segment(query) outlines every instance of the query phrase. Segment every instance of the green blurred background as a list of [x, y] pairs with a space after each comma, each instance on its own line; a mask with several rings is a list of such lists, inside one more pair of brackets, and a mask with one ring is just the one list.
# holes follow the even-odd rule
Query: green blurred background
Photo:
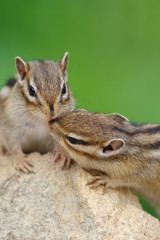
[[[154, 105], [160, 103], [160, 1], [140, 0], [87, 0], [83, 0], [79, 1], [75, 0], [32, 0], [24, 1], [20, 0], [8, 1], [4, 1], [0, 0], [0, 86], [2, 86], [7, 79], [15, 73], [15, 65], [14, 60], [17, 55], [27, 60], [51, 58], [57, 60], [63, 55], [65, 51], [69, 51], [69, 68], [68, 70], [69, 82], [77, 102], [77, 106], [93, 111], [107, 112], [118, 112], [128, 117], [130, 121], [145, 122], [160, 122], [160, 110]], [[154, 210], [141, 199], [144, 208], [153, 214], [155, 214]]]

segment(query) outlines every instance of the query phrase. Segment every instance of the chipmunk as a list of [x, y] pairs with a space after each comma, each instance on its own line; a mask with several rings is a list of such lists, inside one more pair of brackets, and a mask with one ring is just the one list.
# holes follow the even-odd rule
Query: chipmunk
[[160, 209], [160, 125], [156, 124], [134, 124], [129, 122], [128, 119], [121, 115], [114, 113], [116, 114], [90, 113], [82, 109], [76, 110], [67, 114], [63, 117], [57, 118], [49, 123], [51, 131], [52, 137], [60, 143], [64, 147], [71, 157], [74, 160], [83, 168], [91, 172], [94, 171], [98, 174], [91, 183], [95, 187], [105, 183], [110, 188], [123, 187], [129, 187], [136, 190], [154, 204]]
[[[0, 142], [3, 146], [16, 160], [16, 168], [17, 168], [25, 172], [32, 172], [33, 167], [27, 158], [25, 154], [30, 152], [37, 151], [41, 153], [45, 153], [49, 151], [53, 151], [54, 146], [54, 142], [50, 135], [50, 130], [48, 125], [48, 121], [75, 109], [75, 103], [71, 91], [68, 86], [67, 79], [67, 75], [68, 53], [65, 53], [63, 57], [59, 61], [55, 62], [51, 60], [38, 61], [26, 62], [19, 57], [16, 57], [17, 76], [9, 81], [7, 86], [3, 87], [0, 94]], [[65, 158], [67, 158], [67, 154], [64, 152]], [[8, 87], [8, 90], [3, 89]], [[57, 156], [60, 155], [58, 151]]]

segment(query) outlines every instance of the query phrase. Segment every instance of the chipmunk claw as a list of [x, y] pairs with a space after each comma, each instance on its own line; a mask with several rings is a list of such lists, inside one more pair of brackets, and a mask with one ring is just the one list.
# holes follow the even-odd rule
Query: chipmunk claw
[[56, 163], [60, 161], [61, 163], [61, 170], [68, 169], [69, 168], [71, 163], [71, 159], [69, 155], [67, 153], [65, 154], [58, 151], [56, 151], [54, 155], [54, 158]]
[[25, 159], [18, 159], [16, 162], [16, 170], [21, 171], [28, 174], [29, 173], [35, 173], [34, 169], [32, 168], [34, 168], [33, 164], [30, 163], [28, 159], [24, 158]]
[[56, 163], [59, 162], [60, 162], [60, 166], [61, 170], [68, 169], [70, 167], [71, 163], [71, 158], [65, 150], [58, 144], [55, 147], [55, 149], [53, 153], [54, 155], [54, 159]]
[[72, 159], [71, 161], [71, 158], [67, 155], [62, 157], [64, 158], [63, 163], [63, 164], [61, 169], [64, 170], [65, 169], [69, 169]]
[[85, 185], [91, 186], [90, 187], [91, 189], [95, 189], [99, 187], [100, 186], [107, 186], [107, 178], [106, 180], [105, 176], [101, 175], [100, 176], [96, 176], [90, 181]]

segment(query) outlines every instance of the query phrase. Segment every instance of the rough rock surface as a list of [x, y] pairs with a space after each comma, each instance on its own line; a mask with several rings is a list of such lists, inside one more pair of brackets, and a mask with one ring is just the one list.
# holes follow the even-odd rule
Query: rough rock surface
[[160, 222], [142, 210], [140, 205], [136, 196], [132, 194], [129, 190], [114, 190], [110, 189], [105, 192], [101, 187], [96, 190], [90, 189], [86, 184], [91, 177], [88, 173], [81, 169], [74, 163], [69, 170], [60, 171], [59, 164], [54, 163], [52, 154], [48, 154], [41, 156], [37, 153], [30, 155], [31, 162], [35, 165], [36, 174], [31, 174], [17, 173], [14, 169], [10, 157], [0, 157], [0, 239], [3, 240], [39, 240], [43, 239], [48, 240], [100, 240], [128, 240], [132, 239], [139, 240], [156, 240], [160, 239]]

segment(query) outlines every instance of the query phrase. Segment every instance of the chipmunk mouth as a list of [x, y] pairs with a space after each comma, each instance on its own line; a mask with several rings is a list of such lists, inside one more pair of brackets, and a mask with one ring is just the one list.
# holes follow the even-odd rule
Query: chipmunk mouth
[[47, 117], [48, 121], [51, 121], [57, 118], [56, 114], [54, 117], [54, 114], [49, 113], [45, 113], [46, 117]]
[[53, 122], [51, 123], [56, 122], [60, 117], [61, 119], [61, 116], [60, 111], [59, 113], [55, 113], [55, 114], [50, 116], [49, 122]]
[[53, 123], [58, 121], [59, 117], [54, 117], [56, 118], [51, 118], [53, 119], [49, 120], [49, 124], [52, 125]]
[[[57, 118], [59, 117], [55, 118], [49, 121], [48, 124], [49, 127], [51, 131], [51, 134], [54, 138], [56, 136], [55, 131], [57, 129], [56, 124], [57, 126], [57, 122], [59, 118]], [[58, 137], [58, 136], [57, 135], [57, 137]]]

